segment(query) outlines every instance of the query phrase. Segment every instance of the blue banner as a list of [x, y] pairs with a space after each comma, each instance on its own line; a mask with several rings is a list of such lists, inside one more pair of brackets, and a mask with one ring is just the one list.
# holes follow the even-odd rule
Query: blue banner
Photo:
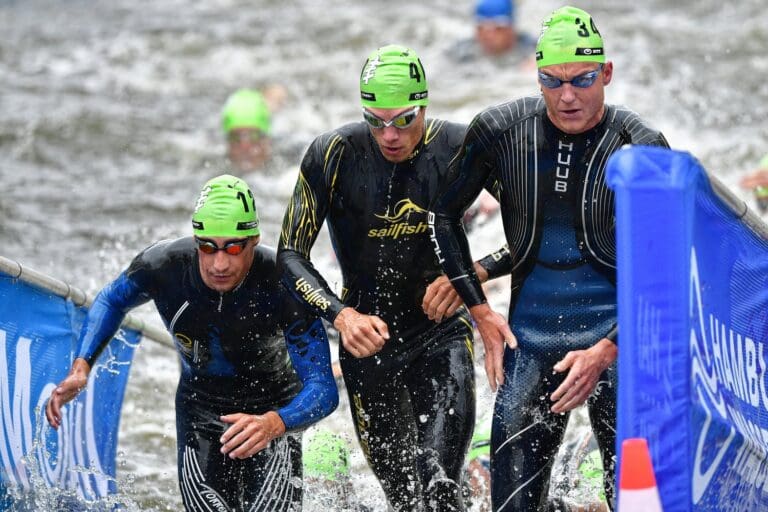
[[617, 450], [625, 438], [643, 437], [648, 440], [664, 511], [717, 510], [749, 511], [768, 509], [768, 307], [768, 241], [744, 222], [743, 214], [717, 194], [705, 170], [690, 154], [658, 148], [632, 147], [617, 152], [608, 163], [608, 183], [616, 191], [619, 326], [619, 404], [617, 426]]
[[45, 404], [56, 384], [67, 375], [77, 347], [78, 335], [87, 311], [70, 301], [29, 285], [0, 272], [0, 505], [4, 487], [22, 494], [43, 487], [55, 487], [72, 490], [83, 500], [97, 500], [115, 492], [115, 460], [120, 412], [134, 350], [140, 339], [138, 331], [121, 330], [93, 366], [86, 389], [72, 402], [63, 408], [63, 422], [58, 431], [50, 428], [45, 418]]

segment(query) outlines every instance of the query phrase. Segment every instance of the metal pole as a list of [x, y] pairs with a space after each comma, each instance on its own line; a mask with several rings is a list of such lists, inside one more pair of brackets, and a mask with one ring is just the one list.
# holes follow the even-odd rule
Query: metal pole
[[[94, 299], [80, 289], [69, 284], [22, 265], [16, 261], [0, 256], [0, 271], [31, 285], [50, 292], [65, 299], [70, 300], [77, 306], [90, 307]], [[122, 326], [139, 331], [146, 337], [170, 348], [174, 348], [174, 344], [170, 335], [166, 330], [147, 323], [128, 313], [123, 321]]]

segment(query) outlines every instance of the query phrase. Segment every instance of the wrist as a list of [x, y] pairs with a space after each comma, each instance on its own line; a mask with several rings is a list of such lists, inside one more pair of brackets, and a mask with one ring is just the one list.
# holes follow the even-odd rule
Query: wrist
[[598, 343], [593, 346], [592, 350], [597, 352], [605, 368], [611, 365], [618, 357], [618, 347], [614, 342], [607, 338], [602, 338]]
[[480, 321], [485, 317], [493, 312], [488, 303], [484, 301], [484, 303], [479, 304], [469, 307], [470, 314], [475, 321]]
[[337, 330], [341, 331], [345, 325], [348, 318], [351, 313], [354, 309], [348, 306], [343, 308], [342, 308], [336, 316], [333, 321], [333, 325]]
[[481, 283], [487, 282], [489, 278], [489, 274], [486, 268], [482, 266], [480, 262], [476, 261], [473, 265], [474, 270], [478, 278]]
[[74, 374], [83, 374], [86, 376], [88, 376], [92, 367], [90, 365], [85, 358], [77, 358], [72, 362], [71, 372]]
[[264, 416], [269, 418], [272, 428], [270, 428], [272, 434], [276, 437], [283, 435], [287, 430], [286, 424], [280, 415], [277, 411], [268, 411]]

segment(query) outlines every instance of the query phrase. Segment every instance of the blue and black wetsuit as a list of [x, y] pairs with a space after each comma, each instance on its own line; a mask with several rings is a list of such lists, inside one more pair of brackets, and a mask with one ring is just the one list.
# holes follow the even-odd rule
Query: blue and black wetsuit
[[[176, 396], [177, 437], [179, 480], [184, 505], [189, 510], [300, 510], [303, 489], [294, 482], [302, 475], [300, 430], [333, 412], [338, 402], [337, 388], [330, 369], [330, 353], [322, 321], [284, 290], [277, 275], [274, 250], [260, 246], [255, 246], [253, 263], [245, 279], [232, 292], [220, 293], [207, 287], [201, 279], [194, 238], [188, 237], [152, 245], [136, 257], [127, 270], [100, 292], [90, 310], [81, 335], [79, 355], [92, 364], [111, 338], [129, 309], [153, 300], [167, 328], [172, 335], [181, 360], [181, 374]], [[285, 424], [288, 434], [272, 441], [266, 449], [247, 459], [234, 460], [220, 453], [220, 437], [229, 425], [220, 421], [219, 416], [234, 413], [261, 414], [276, 410]]]
[[[625, 144], [669, 146], [661, 133], [648, 127], [635, 113], [617, 106], [607, 106], [601, 122], [583, 134], [572, 135], [559, 131], [548, 118], [542, 97], [528, 97], [484, 110], [472, 121], [458, 161], [443, 192], [432, 206], [436, 238], [445, 269], [468, 306], [485, 302], [460, 225], [461, 214], [489, 179], [497, 182], [507, 244], [505, 249], [480, 261], [492, 277], [512, 272], [509, 322], [518, 342], [518, 350], [506, 349], [504, 356], [505, 381], [496, 398], [492, 436], [491, 476], [493, 510], [534, 510], [545, 507], [552, 462], [561, 443], [568, 415], [551, 413], [549, 396], [565, 378], [565, 374], [553, 374], [552, 366], [570, 351], [589, 348], [604, 337], [617, 342], [616, 260], [614, 196], [605, 183], [605, 163], [611, 154]], [[596, 391], [588, 401], [590, 419], [600, 446], [606, 473], [605, 488], [610, 503], [614, 496], [616, 367], [614, 363], [601, 377]]]
[[[390, 338], [378, 354], [357, 359], [340, 346], [340, 361], [349, 396], [354, 425], [366, 458], [383, 487], [389, 501], [396, 510], [409, 511], [431, 506], [443, 511], [462, 508], [459, 490], [463, 462], [471, 436], [475, 412], [472, 329], [465, 310], [437, 325], [423, 313], [421, 305], [427, 285], [442, 273], [430, 241], [427, 222], [427, 209], [447, 171], [449, 161], [460, 145], [465, 126], [437, 120], [427, 120], [425, 135], [410, 160], [395, 164], [384, 159], [365, 122], [350, 124], [318, 137], [305, 154], [295, 191], [287, 209], [278, 254], [286, 286], [331, 322], [344, 307], [351, 306], [361, 313], [380, 316], [389, 326]], [[339, 299], [310, 262], [310, 250], [326, 218], [345, 283]]]

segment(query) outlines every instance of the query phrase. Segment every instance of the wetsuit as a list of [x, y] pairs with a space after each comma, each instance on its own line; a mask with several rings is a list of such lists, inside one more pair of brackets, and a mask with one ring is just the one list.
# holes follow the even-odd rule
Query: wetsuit
[[[542, 97], [528, 97], [486, 109], [472, 121], [458, 161], [431, 211], [438, 250], [447, 273], [469, 307], [485, 302], [460, 225], [461, 214], [489, 178], [498, 184], [507, 248], [480, 261], [492, 277], [512, 271], [509, 323], [518, 341], [518, 350], [506, 348], [504, 356], [504, 383], [497, 394], [492, 432], [491, 478], [493, 510], [534, 510], [545, 506], [552, 462], [560, 444], [569, 415], [550, 413], [550, 396], [567, 374], [553, 374], [552, 366], [570, 351], [589, 348], [604, 337], [617, 342], [616, 260], [614, 196], [605, 183], [605, 165], [609, 156], [624, 144], [669, 146], [661, 133], [648, 127], [635, 113], [620, 107], [606, 106], [605, 115], [595, 127], [582, 134], [569, 135], [556, 128], [548, 118]], [[596, 391], [588, 401], [588, 409], [606, 469], [605, 490], [611, 504], [614, 480], [616, 368], [614, 363], [600, 378]]]
[[[330, 368], [330, 354], [322, 320], [309, 312], [282, 287], [277, 276], [274, 250], [261, 246], [254, 248], [254, 260], [245, 280], [230, 292], [220, 293], [207, 287], [201, 278], [195, 244], [191, 237], [156, 243], [138, 255], [126, 271], [99, 293], [90, 310], [81, 335], [79, 355], [92, 364], [110, 340], [128, 310], [152, 299], [172, 337], [181, 360], [181, 374], [176, 396], [177, 439], [179, 480], [184, 505], [189, 510], [300, 510], [303, 490], [293, 480], [301, 477], [301, 445], [300, 430], [332, 412], [338, 403], [337, 389]], [[219, 416], [234, 413], [261, 414], [275, 410], [284, 422], [288, 433], [272, 441], [267, 448], [247, 459], [232, 459], [221, 453], [219, 439], [229, 425], [220, 421]]]
[[[278, 255], [285, 285], [331, 322], [344, 307], [351, 306], [361, 313], [380, 316], [388, 325], [390, 338], [379, 353], [365, 358], [355, 358], [340, 345], [340, 362], [349, 396], [354, 425], [366, 459], [381, 483], [389, 502], [397, 510], [422, 510], [429, 501], [440, 511], [462, 508], [459, 490], [463, 461], [471, 437], [475, 409], [471, 325], [465, 310], [437, 325], [424, 314], [421, 305], [427, 285], [442, 273], [433, 251], [427, 227], [427, 208], [447, 170], [448, 162], [461, 143], [465, 126], [437, 120], [427, 120], [425, 136], [409, 160], [395, 164], [384, 159], [365, 122], [350, 124], [320, 136], [312, 143], [302, 162], [300, 175], [284, 220]], [[309, 260], [311, 248], [325, 218], [343, 277], [342, 297], [338, 298]]]

